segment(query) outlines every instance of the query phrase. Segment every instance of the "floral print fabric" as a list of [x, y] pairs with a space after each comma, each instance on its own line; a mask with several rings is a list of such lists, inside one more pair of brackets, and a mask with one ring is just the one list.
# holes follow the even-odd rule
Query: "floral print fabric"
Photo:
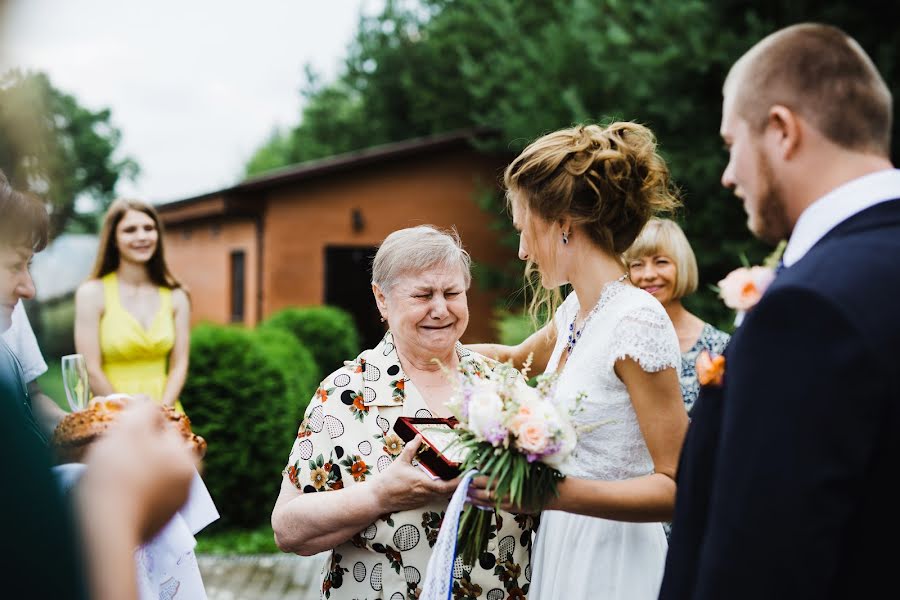
[[686, 409], [689, 413], [699, 394], [700, 388], [696, 372], [696, 361], [699, 354], [705, 350], [714, 355], [723, 354], [730, 339], [728, 334], [715, 328], [708, 323], [704, 323], [701, 333], [697, 341], [691, 349], [682, 354], [681, 368], [679, 377], [681, 390]]
[[[364, 483], [380, 476], [400, 453], [405, 443], [392, 430], [398, 417], [431, 417], [424, 400], [403, 372], [389, 331], [378, 346], [361, 354], [325, 379], [311, 401], [300, 427], [284, 472], [295, 486], [304, 493], [326, 492]], [[434, 503], [410, 510], [383, 515], [347, 542], [336, 547], [324, 565], [321, 597], [331, 599], [412, 600], [418, 597], [428, 561], [445, 513], [446, 503]], [[496, 513], [488, 550], [474, 567], [463, 566], [458, 558], [453, 571], [452, 600], [525, 598], [530, 582], [530, 554], [535, 521], [531, 516]], [[457, 353], [475, 368], [487, 368], [485, 360], [457, 344]]]

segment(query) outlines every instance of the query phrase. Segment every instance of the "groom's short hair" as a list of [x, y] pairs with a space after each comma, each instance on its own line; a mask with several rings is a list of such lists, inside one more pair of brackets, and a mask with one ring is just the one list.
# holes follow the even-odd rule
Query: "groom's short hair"
[[892, 118], [892, 97], [889, 89], [872, 61], [859, 44], [840, 29], [825, 24], [805, 23], [788, 27], [771, 34], [756, 44], [735, 63], [726, 80], [723, 92], [733, 97], [736, 114], [745, 120], [756, 132], [766, 128], [770, 107], [781, 104], [803, 117], [834, 143], [847, 149], [890, 156]]

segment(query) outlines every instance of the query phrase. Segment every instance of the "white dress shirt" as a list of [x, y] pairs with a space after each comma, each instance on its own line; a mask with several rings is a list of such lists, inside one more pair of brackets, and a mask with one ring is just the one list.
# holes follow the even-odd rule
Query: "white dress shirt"
[[811, 248], [836, 226], [858, 213], [879, 203], [900, 198], [900, 169], [886, 169], [850, 181], [834, 189], [810, 205], [800, 216], [794, 228], [783, 255], [784, 266], [789, 267], [802, 259]]
[[12, 314], [10, 328], [2, 334], [3, 339], [21, 364], [25, 381], [29, 383], [47, 371], [48, 367], [42, 355], [21, 300], [16, 305]]

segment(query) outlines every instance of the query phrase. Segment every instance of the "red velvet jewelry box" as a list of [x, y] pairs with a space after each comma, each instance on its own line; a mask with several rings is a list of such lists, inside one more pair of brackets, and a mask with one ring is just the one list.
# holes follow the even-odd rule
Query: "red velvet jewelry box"
[[409, 442], [418, 434], [422, 435], [423, 443], [416, 457], [422, 467], [436, 478], [447, 480], [455, 479], [460, 473], [461, 462], [460, 447], [451, 443], [457, 438], [451, 430], [459, 423], [455, 418], [429, 418], [399, 417], [394, 424], [394, 430], [404, 442]]

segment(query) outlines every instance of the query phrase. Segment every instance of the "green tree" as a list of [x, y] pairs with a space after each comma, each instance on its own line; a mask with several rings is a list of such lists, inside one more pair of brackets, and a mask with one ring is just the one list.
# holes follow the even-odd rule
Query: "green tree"
[[[742, 206], [719, 182], [727, 157], [718, 134], [721, 111], [721, 86], [732, 63], [755, 42], [779, 27], [802, 21], [822, 21], [840, 26], [863, 45], [897, 95], [900, 78], [900, 53], [892, 28], [900, 9], [867, 0], [848, 5], [782, 0], [684, 0], [678, 3], [665, 0], [427, 0], [413, 1], [387, 0], [381, 14], [362, 18], [342, 75], [333, 83], [309, 85], [301, 121], [292, 133], [293, 150], [283, 155], [292, 162], [469, 126], [486, 126], [500, 132], [483, 150], [515, 153], [540, 134], [583, 121], [637, 120], [653, 128], [686, 202], [678, 217], [698, 255], [703, 283], [714, 283], [738, 264], [742, 254], [755, 263], [770, 251], [747, 232]], [[705, 318], [721, 324], [729, 315], [708, 288], [688, 301]], [[498, 214], [499, 196], [486, 196], [481, 202], [492, 214]], [[494, 283], [519, 279], [488, 274]]]
[[[16, 187], [33, 191], [46, 201], [51, 215], [51, 235], [55, 236], [68, 228], [92, 231], [96, 228], [96, 214], [106, 209], [114, 196], [116, 184], [121, 177], [132, 178], [138, 173], [138, 166], [133, 159], [115, 157], [121, 135], [111, 122], [110, 109], [93, 111], [81, 106], [74, 97], [54, 87], [46, 75], [39, 72], [25, 73], [13, 69], [0, 77], [0, 165]], [[96, 207], [96, 211], [84, 214], [75, 208], [78, 198], [90, 199]]]

